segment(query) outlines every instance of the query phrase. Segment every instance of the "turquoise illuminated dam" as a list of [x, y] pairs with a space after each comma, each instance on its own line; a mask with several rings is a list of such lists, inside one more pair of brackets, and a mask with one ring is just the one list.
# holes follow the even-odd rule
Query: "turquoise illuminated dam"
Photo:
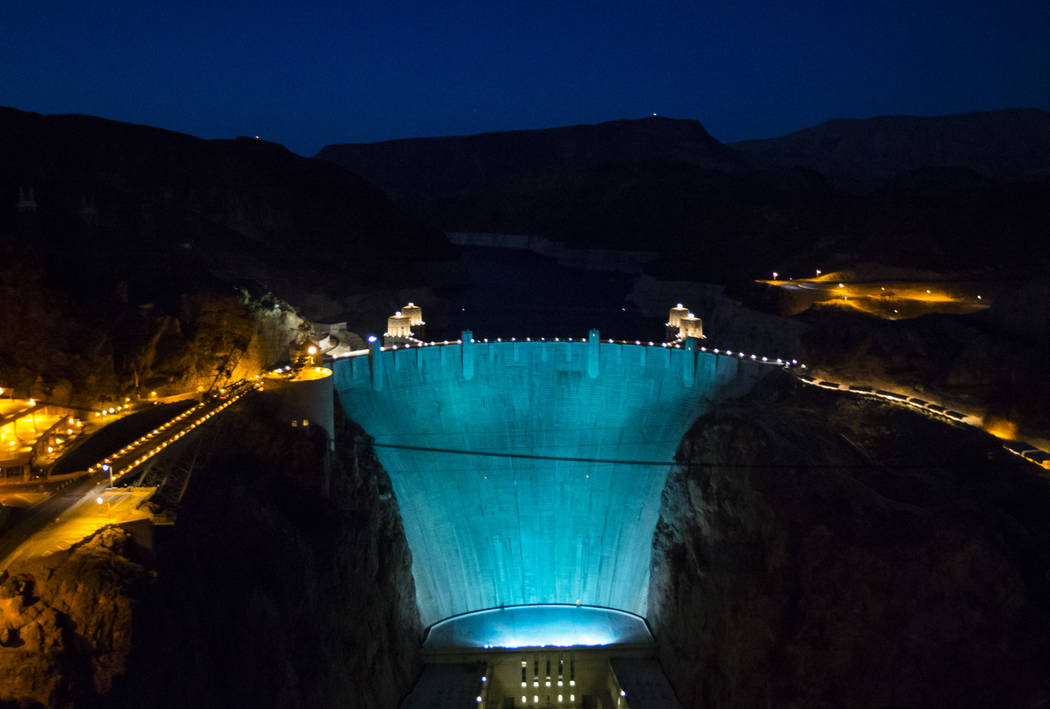
[[595, 330], [586, 341], [475, 342], [467, 331], [461, 343], [430, 347], [380, 348], [334, 361], [335, 386], [343, 409], [374, 438], [379, 459], [391, 476], [412, 554], [418, 606], [425, 625], [468, 611], [521, 604], [576, 604], [605, 606], [645, 616], [652, 542], [666, 476], [679, 443], [691, 424], [717, 401], [744, 393], [771, 367], [746, 355], [701, 351], [691, 339], [681, 346], [601, 342]]

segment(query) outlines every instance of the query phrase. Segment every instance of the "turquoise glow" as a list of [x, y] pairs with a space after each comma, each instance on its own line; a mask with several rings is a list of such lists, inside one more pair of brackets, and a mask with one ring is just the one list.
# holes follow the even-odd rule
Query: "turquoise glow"
[[[640, 615], [645, 614], [652, 540], [668, 466], [636, 463], [672, 461], [680, 440], [693, 421], [718, 399], [745, 391], [762, 372], [763, 366], [739, 358], [672, 348], [600, 343], [594, 331], [589, 341], [474, 343], [466, 332], [463, 345], [380, 351], [376, 343], [371, 354], [335, 362], [335, 385], [345, 412], [375, 438], [379, 459], [390, 474], [412, 553], [418, 605], [425, 625], [464, 612], [504, 605], [559, 603], [619, 608]], [[394, 448], [387, 445], [505, 454], [518, 458]]]
[[584, 607], [541, 605], [479, 611], [443, 621], [431, 627], [424, 644], [426, 649], [573, 647], [587, 646], [591, 647], [618, 644], [647, 644], [653, 640], [643, 619], [635, 615], [616, 610]]

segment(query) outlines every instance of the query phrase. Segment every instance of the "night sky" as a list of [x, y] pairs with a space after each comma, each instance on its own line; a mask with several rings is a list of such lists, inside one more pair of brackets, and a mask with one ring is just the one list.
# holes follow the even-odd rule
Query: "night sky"
[[556, 126], [652, 115], [700, 119], [716, 138], [726, 141], [781, 135], [831, 118], [899, 114], [927, 115], [1013, 107], [1050, 108], [1050, 1], [870, 2], [667, 2], [550, 2], [376, 1], [290, 2], [91, 2], [8, 0], [0, 11], [0, 104], [43, 113], [83, 113], [163, 127], [208, 138], [258, 135], [310, 156], [325, 144]]

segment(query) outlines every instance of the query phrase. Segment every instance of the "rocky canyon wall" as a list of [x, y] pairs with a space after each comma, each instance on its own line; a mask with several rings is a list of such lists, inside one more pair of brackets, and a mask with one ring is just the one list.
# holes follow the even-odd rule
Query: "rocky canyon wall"
[[421, 667], [418, 652], [421, 630], [416, 609], [410, 557], [389, 479], [373, 456], [370, 441], [356, 425], [338, 416], [335, 452], [329, 453], [324, 430], [295, 428], [267, 419], [248, 398], [186, 448], [184, 465], [199, 457], [174, 527], [157, 528], [152, 553], [135, 544], [124, 530], [107, 528], [75, 550], [11, 570], [1, 587], [0, 706], [149, 707], [394, 707], [411, 688]]
[[1049, 485], [985, 436], [871, 401], [809, 389], [779, 378], [769, 378], [747, 397], [699, 419], [679, 448], [680, 467], [668, 477], [655, 539], [648, 613], [664, 667], [684, 706], [1042, 706], [1050, 697], [1050, 575]]

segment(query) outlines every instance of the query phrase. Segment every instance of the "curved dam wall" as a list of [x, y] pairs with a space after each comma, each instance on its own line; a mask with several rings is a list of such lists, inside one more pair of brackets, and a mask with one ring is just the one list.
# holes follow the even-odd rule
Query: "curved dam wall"
[[680, 440], [695, 419], [719, 399], [744, 393], [767, 368], [749, 360], [695, 351], [692, 340], [682, 349], [599, 342], [594, 331], [586, 342], [472, 342], [467, 332], [462, 344], [371, 352], [334, 362], [335, 386], [345, 412], [375, 438], [377, 455], [392, 478], [412, 554], [418, 606], [427, 626], [447, 616], [506, 604], [583, 603], [645, 614], [653, 534], [666, 475]]

